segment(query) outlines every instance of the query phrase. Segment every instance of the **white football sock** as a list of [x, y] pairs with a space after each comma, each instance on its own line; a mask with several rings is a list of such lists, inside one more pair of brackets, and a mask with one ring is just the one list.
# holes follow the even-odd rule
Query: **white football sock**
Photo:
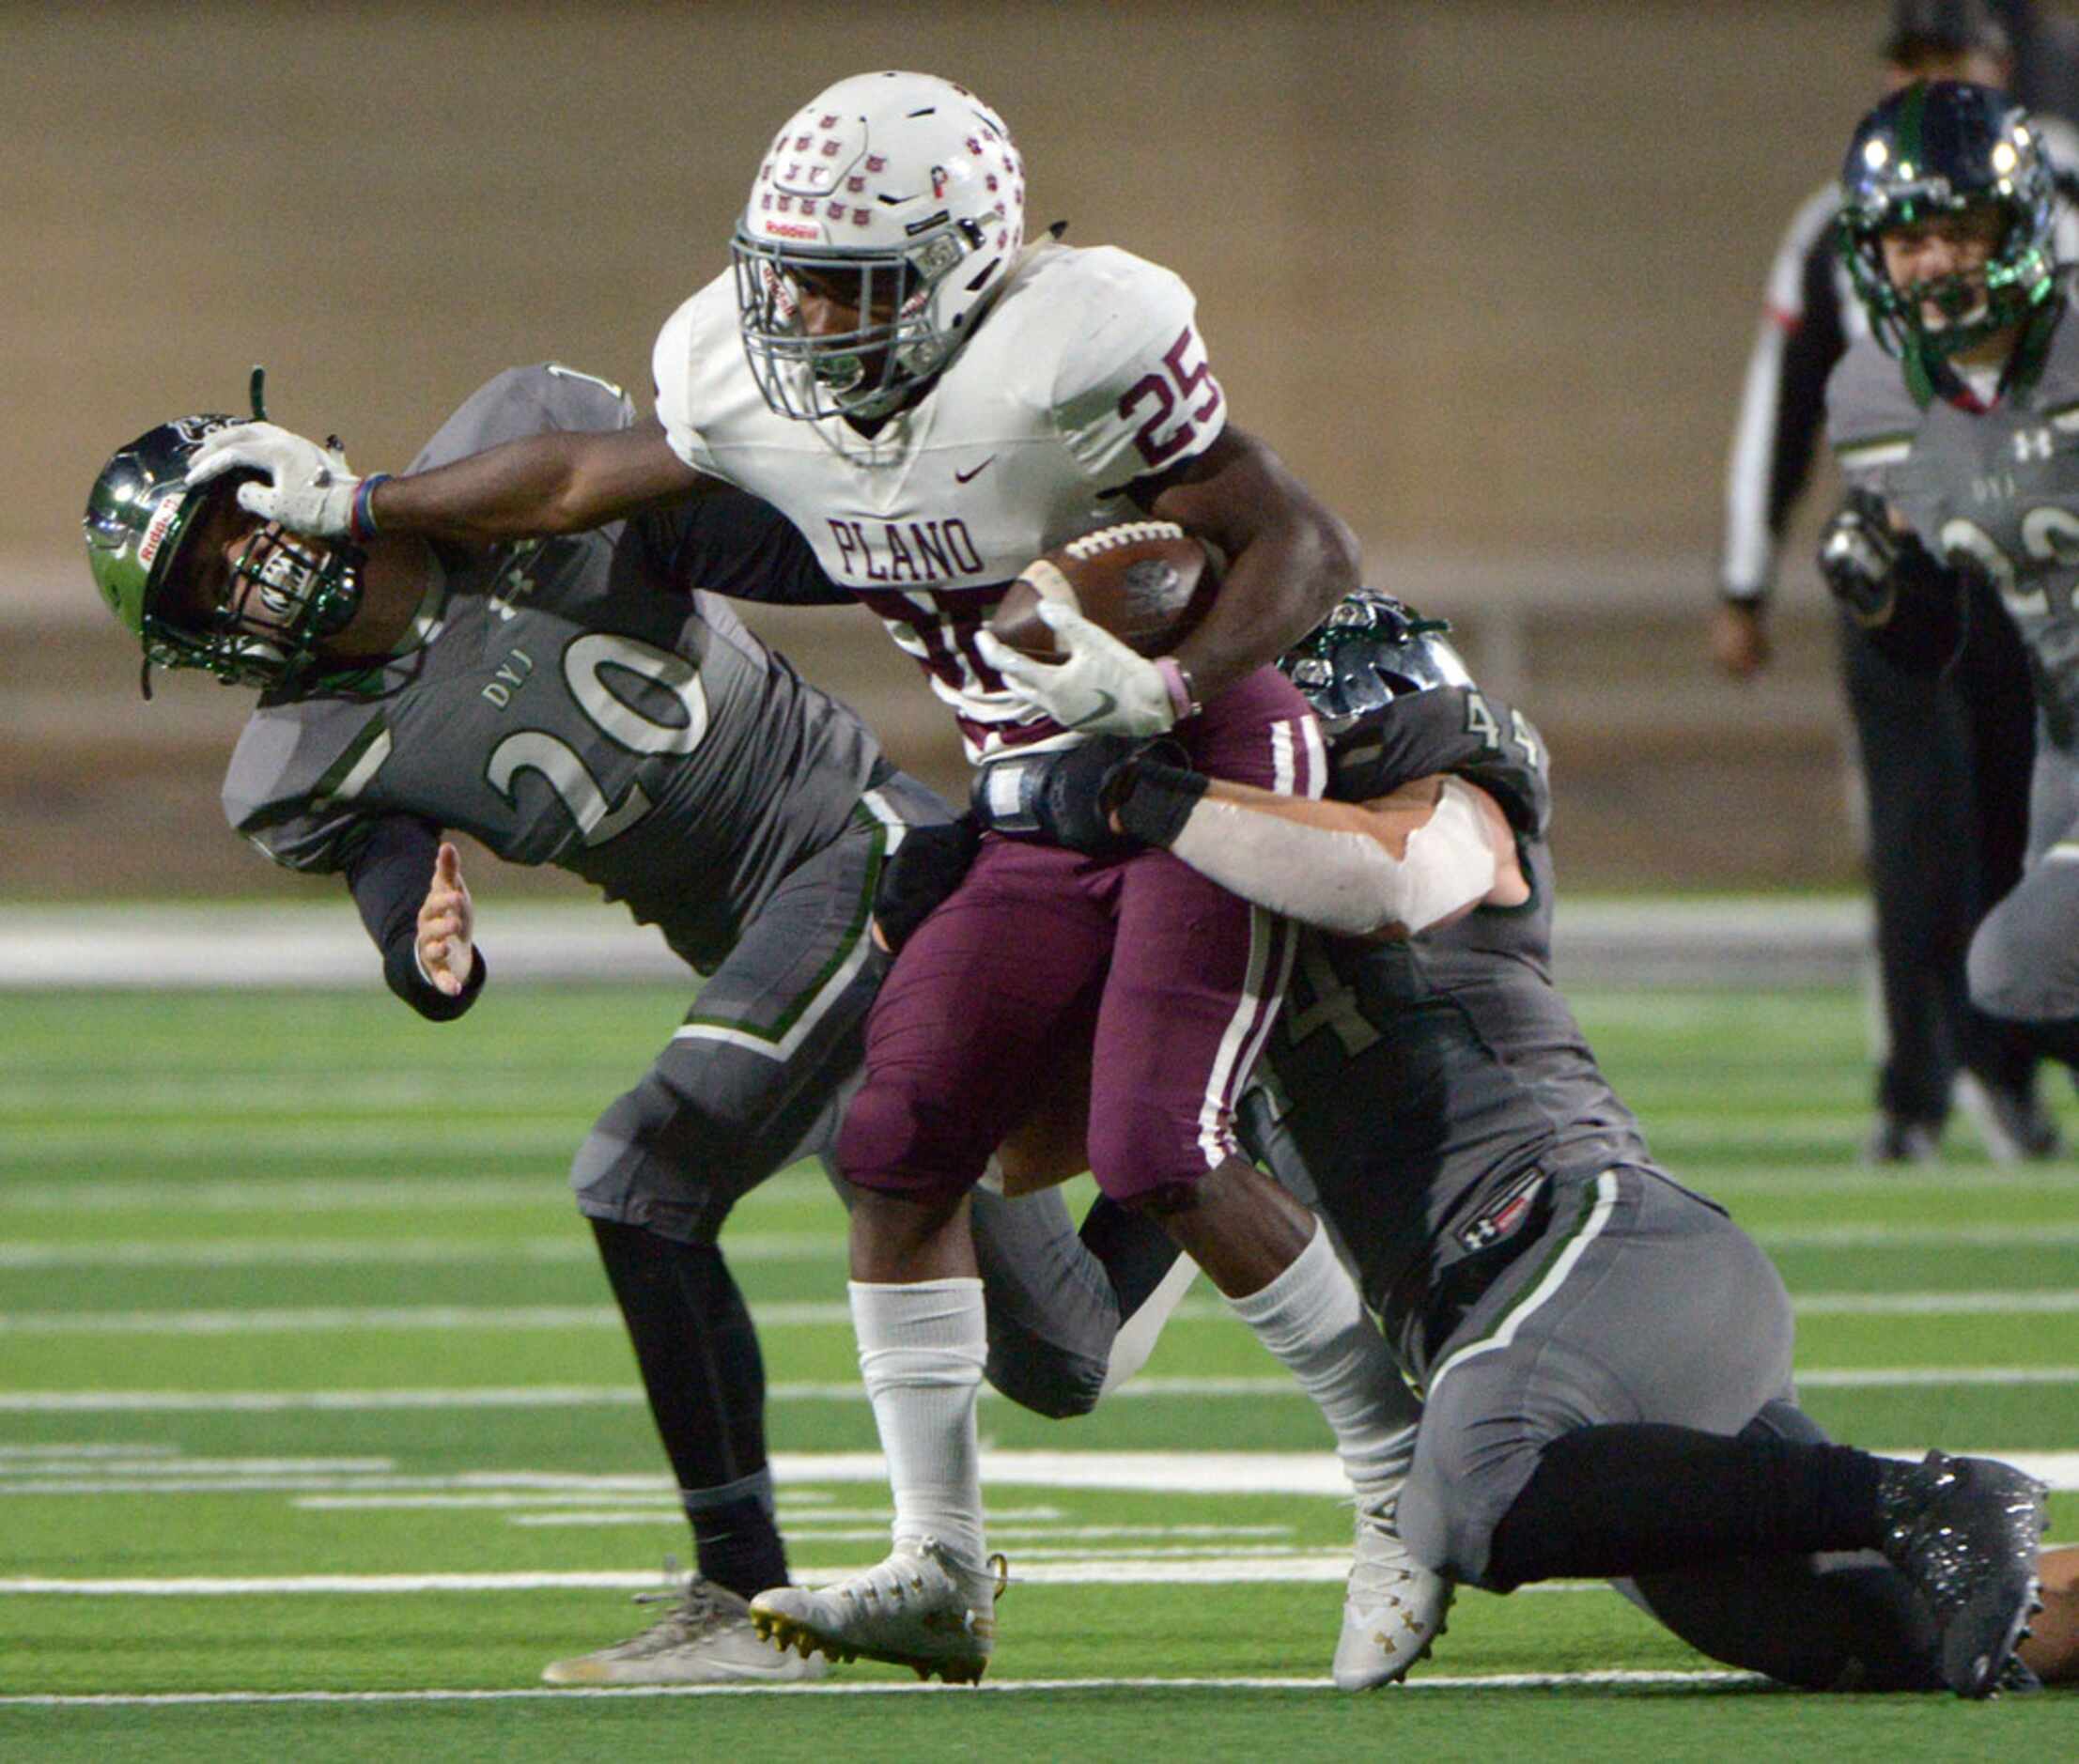
[[950, 1278], [900, 1285], [850, 1282], [849, 1292], [861, 1367], [888, 1464], [895, 1511], [894, 1535], [897, 1542], [933, 1537], [970, 1567], [980, 1568], [985, 1553], [975, 1409], [987, 1350], [982, 1280]]
[[1353, 1280], [1334, 1252], [1327, 1231], [1317, 1222], [1313, 1237], [1294, 1262], [1267, 1286], [1250, 1296], [1227, 1301], [1265, 1347], [1287, 1367], [1322, 1411], [1335, 1435], [1339, 1453], [1361, 1506], [1379, 1499], [1396, 1488], [1408, 1468], [1420, 1408], [1404, 1383], [1388, 1343], [1367, 1315]]

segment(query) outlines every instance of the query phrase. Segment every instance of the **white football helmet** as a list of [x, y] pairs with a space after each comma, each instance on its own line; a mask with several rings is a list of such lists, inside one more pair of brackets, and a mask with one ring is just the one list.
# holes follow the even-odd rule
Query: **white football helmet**
[[[931, 75], [887, 70], [854, 76], [830, 86], [786, 123], [760, 167], [732, 244], [741, 332], [752, 373], [773, 411], [800, 420], [842, 415], [869, 420], [892, 412], [911, 388], [942, 369], [970, 333], [1023, 245], [1024, 175], [1021, 161], [1001, 118], [967, 89]], [[841, 334], [809, 337], [800, 318], [797, 275], [857, 273], [860, 326]]]

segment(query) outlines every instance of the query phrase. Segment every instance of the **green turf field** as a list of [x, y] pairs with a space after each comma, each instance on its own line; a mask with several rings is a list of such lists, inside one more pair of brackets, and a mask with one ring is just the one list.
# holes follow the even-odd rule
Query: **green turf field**
[[[1052, 1424], [986, 1400], [992, 1529], [1015, 1570], [987, 1688], [920, 1694], [892, 1669], [849, 1667], [815, 1691], [691, 1695], [544, 1691], [542, 1663], [621, 1637], [648, 1619], [628, 1602], [686, 1543], [605, 1286], [563, 1186], [567, 1155], [599, 1106], [638, 1074], [684, 1005], [673, 992], [496, 988], [464, 1024], [437, 1029], [369, 994], [0, 995], [0, 1758], [1244, 1757], [1743, 1757], [2071, 1756], [2076, 1705], [2068, 1694], [1967, 1707], [1946, 1699], [1825, 1699], [1728, 1682], [1602, 1587], [1463, 1596], [1436, 1658], [1409, 1690], [1348, 1699], [1326, 1689], [1347, 1533], [1320, 1423], [1248, 1337], [1203, 1299], [1188, 1302], [1139, 1385], [1090, 1420]], [[1586, 996], [1582, 1014], [1670, 1168], [1724, 1199], [1776, 1254], [1801, 1306], [1799, 1362], [1810, 1410], [1838, 1435], [1881, 1448], [1955, 1447], [2065, 1455], [2064, 1487], [2079, 1484], [2079, 1166], [1993, 1171], [1960, 1123], [1947, 1170], [1890, 1179], [1854, 1169], [1869, 1090], [1858, 998], [1639, 992]], [[785, 1514], [798, 1570], [861, 1565], [883, 1555], [887, 1506], [844, 1310], [841, 1213], [818, 1176], [793, 1171], [744, 1204], [730, 1230], [737, 1266], [764, 1329]], [[2079, 1494], [2058, 1494], [2054, 1528], [2079, 1537]]]

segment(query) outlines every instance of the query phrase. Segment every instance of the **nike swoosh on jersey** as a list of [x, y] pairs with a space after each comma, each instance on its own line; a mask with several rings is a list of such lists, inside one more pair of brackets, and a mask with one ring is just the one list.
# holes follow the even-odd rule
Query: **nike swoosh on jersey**
[[997, 456], [992, 455], [978, 465], [966, 472], [955, 471], [954, 474], [956, 484], [966, 485], [993, 463]]

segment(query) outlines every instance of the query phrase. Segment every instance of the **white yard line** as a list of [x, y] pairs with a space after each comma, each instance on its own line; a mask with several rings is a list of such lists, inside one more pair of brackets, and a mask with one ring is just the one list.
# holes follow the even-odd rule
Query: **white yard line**
[[[1184, 1494], [1313, 1495], [1346, 1500], [1348, 1492], [1340, 1464], [1329, 1452], [984, 1450], [981, 1470], [986, 1484], [1054, 1491], [1076, 1489]], [[535, 1493], [562, 1495], [573, 1508], [625, 1494], [661, 1501], [671, 1489], [665, 1478], [653, 1475], [592, 1476], [525, 1470], [473, 1471], [443, 1476], [182, 1476], [179, 1461], [160, 1461], [144, 1476], [121, 1467], [41, 1480], [0, 1478], [0, 1495], [288, 1492], [311, 1495]], [[880, 1452], [775, 1453], [771, 1465], [782, 1487], [861, 1484], [885, 1489], [886, 1466]], [[2000, 1450], [1996, 1454], [2062, 1491], [2079, 1490], [2079, 1453]], [[1917, 1459], [1925, 1448], [1878, 1447], [1885, 1455]], [[1952, 1442], [1953, 1452], [1985, 1450]]]
[[[1177, 1538], [1202, 1540], [1194, 1548], [1155, 1551], [1128, 1549], [1104, 1553], [1125, 1556], [1207, 1554], [1209, 1545], [1218, 1542], [1222, 1551], [1232, 1546], [1223, 1540], [1290, 1537], [1293, 1527], [1280, 1524], [1249, 1525], [1021, 1524], [1000, 1523], [1002, 1517], [992, 1510], [988, 1516], [988, 1536], [992, 1544], [1018, 1541], [1028, 1545], [1065, 1539], [1084, 1541], [1148, 1540]], [[649, 1510], [526, 1512], [508, 1516], [507, 1524], [523, 1528], [594, 1528], [654, 1524], [677, 1519], [677, 1512], [656, 1507]], [[785, 1525], [790, 1538], [800, 1543], [878, 1541], [889, 1538], [889, 1516], [871, 1527], [830, 1525], [791, 1518]], [[1252, 1547], [1246, 1554], [1274, 1555], [1295, 1553], [1286, 1549]], [[1067, 1555], [1068, 1551], [1042, 1553]]]
[[[980, 1685], [952, 1687], [935, 1682], [887, 1681], [768, 1685], [645, 1686], [591, 1690], [509, 1689], [352, 1692], [208, 1692], [156, 1694], [35, 1694], [0, 1696], [0, 1708], [163, 1708], [224, 1705], [378, 1705], [761, 1695], [830, 1696], [1016, 1694], [1099, 1690], [1162, 1691], [1279, 1691], [1320, 1693], [1333, 1689], [1326, 1678], [1235, 1677], [1232, 1678], [1096, 1678], [1022, 1680], [986, 1678]], [[1608, 1670], [1547, 1674], [1419, 1676], [1402, 1687], [1408, 1691], [1615, 1689], [1640, 1687], [1718, 1689], [1764, 1685], [1757, 1675], [1717, 1670]]]
[[[48, 1310], [0, 1313], [0, 1335], [148, 1335], [156, 1338], [380, 1331], [488, 1331], [608, 1329], [617, 1333], [625, 1326], [619, 1312], [609, 1305], [584, 1306], [329, 1306], [233, 1309]], [[1998, 1289], [1952, 1292], [1814, 1292], [1792, 1299], [1798, 1315], [2036, 1315], [2079, 1313], [2079, 1289]], [[850, 1308], [841, 1301], [783, 1301], [754, 1305], [753, 1315], [766, 1327], [825, 1327], [850, 1323]], [[1209, 1300], [1188, 1300], [1177, 1308], [1174, 1322], [1227, 1321], [1227, 1308]]]
[[[1927, 1175], [1873, 1173], [1814, 1161], [1810, 1164], [1748, 1174], [1719, 1172], [1709, 1183], [1710, 1193], [1720, 1200], [1747, 1196], [1783, 1196], [1796, 1198], [1848, 1196], [1893, 1199], [1920, 1185], [1953, 1197], [1963, 1184], [1974, 1194], [2006, 1189], [2061, 1194], [2079, 1187], [2079, 1171], [2067, 1165], [2009, 1168], [1976, 1167], [1943, 1177], [1938, 1168]], [[1847, 1149], [1867, 1126], [1867, 1111], [1855, 1120], [1860, 1123], [1842, 1135], [1842, 1161], [1847, 1160]], [[1648, 1114], [1657, 1140], [1666, 1135], [1666, 1116], [1662, 1110]], [[1702, 1142], [1714, 1137], [1707, 1124], [1699, 1124], [1695, 1137]]]
[[[264, 1177], [178, 1183], [145, 1178], [52, 1183], [41, 1179], [60, 1152], [49, 1137], [14, 1130], [0, 1150], [0, 1169], [20, 1167], [36, 1172], [0, 1187], [0, 1212], [147, 1212], [158, 1215], [186, 1213], [374, 1212], [540, 1204], [581, 1230], [569, 1209], [568, 1191], [561, 1175], [431, 1177], [421, 1168], [431, 1143], [424, 1131], [363, 1135], [353, 1123], [334, 1123], [326, 1128], [325, 1149], [391, 1153], [406, 1162], [407, 1172], [389, 1178]], [[762, 1197], [799, 1198], [830, 1193], [827, 1179], [810, 1169], [795, 1168], [768, 1178], [758, 1189]], [[438, 1140], [442, 1160], [489, 1156], [483, 1138], [470, 1126], [442, 1126]], [[200, 1152], [222, 1153], [225, 1141], [221, 1130], [198, 1127], [193, 1135], [170, 1136], [166, 1129], [153, 1130], [153, 1145], [178, 1153], [190, 1137]], [[555, 1161], [565, 1162], [580, 1136], [560, 1128], [553, 1131]], [[119, 1137], [110, 1130], [101, 1132], [98, 1144]]]
[[[0, 1597], [133, 1598], [144, 1597], [208, 1598], [463, 1595], [575, 1590], [648, 1591], [661, 1585], [656, 1571], [605, 1571], [175, 1578], [0, 1578]], [[1011, 1584], [1150, 1586], [1251, 1584], [1342, 1584], [1350, 1571], [1350, 1553], [1243, 1545], [1197, 1549], [1129, 1549], [1099, 1555], [1037, 1548], [1012, 1555]], [[855, 1565], [794, 1568], [797, 1581], [824, 1585], [858, 1572]], [[1609, 1590], [1602, 1582], [1550, 1582], [1526, 1590], [1561, 1592]]]
[[[644, 1400], [639, 1385], [552, 1385], [267, 1391], [113, 1390], [0, 1391], [0, 1414], [169, 1414], [371, 1413], [417, 1410], [557, 1409], [637, 1406]], [[2079, 1384], [2079, 1365], [1875, 1368], [1804, 1368], [1795, 1374], [1801, 1387], [1845, 1389]], [[1256, 1376], [1143, 1376], [1107, 1395], [1105, 1400], [1299, 1398], [1290, 1379], [1275, 1374]], [[855, 1382], [777, 1382], [767, 1389], [768, 1401], [864, 1401], [864, 1390]], [[1000, 1393], [985, 1385], [983, 1398], [1000, 1401]]]
[[[564, 1237], [531, 1237], [495, 1244], [352, 1239], [174, 1243], [147, 1240], [86, 1243], [17, 1242], [0, 1244], [0, 1270], [23, 1270], [109, 1267], [205, 1269], [372, 1265], [452, 1266], [597, 1262], [598, 1251], [588, 1236], [574, 1233]], [[842, 1228], [823, 1233], [745, 1233], [730, 1235], [725, 1248], [732, 1262], [837, 1260], [845, 1254]]]
[[1793, 1295], [1793, 1308], [1799, 1316], [1871, 1315], [2004, 1315], [2061, 1314], [2079, 1311], [2079, 1289], [2057, 1290], [2002, 1290], [1965, 1292], [1840, 1292]]
[[177, 1390], [0, 1392], [0, 1413], [51, 1414], [176, 1413], [262, 1414], [267, 1413], [354, 1413], [442, 1409], [545, 1409], [639, 1405], [644, 1399], [640, 1386], [532, 1385], [520, 1387], [479, 1387], [311, 1390], [213, 1391]]
[[1807, 1227], [1749, 1228], [1749, 1234], [1766, 1248], [1797, 1250], [2000, 1248], [2055, 1247], [2079, 1246], [2079, 1224], [2038, 1224], [1922, 1225], [1858, 1224]]
[[1871, 1389], [1944, 1386], [2065, 1385], [2079, 1382], [2079, 1365], [2036, 1367], [1823, 1369], [1799, 1369], [1794, 1380], [1801, 1388]]
[[[559, 1184], [553, 1177], [427, 1177], [414, 1167], [429, 1149], [426, 1134], [397, 1135], [376, 1148], [413, 1161], [409, 1173], [391, 1180], [346, 1178], [223, 1180], [188, 1184], [115, 1179], [54, 1184], [29, 1180], [10, 1181], [0, 1191], [0, 1211], [75, 1213], [235, 1213], [378, 1212], [483, 1208], [556, 1200]], [[14, 1163], [46, 1172], [61, 1151], [39, 1144], [11, 1156], [0, 1152], [0, 1168]], [[441, 1154], [444, 1160], [463, 1154], [446, 1129], [441, 1135]], [[221, 1132], [196, 1133], [198, 1151], [223, 1145]], [[153, 1134], [153, 1143], [163, 1151], [178, 1151], [163, 1133]], [[357, 1136], [351, 1149], [363, 1149]]]
[[[593, 1262], [597, 1251], [587, 1238], [573, 1235], [525, 1237], [503, 1244], [415, 1242], [377, 1239], [326, 1239], [180, 1242], [125, 1240], [85, 1243], [18, 1241], [0, 1245], [0, 1269], [161, 1267], [201, 1269], [372, 1265], [447, 1266]], [[2079, 1246], [2079, 1225], [1852, 1225], [1754, 1230], [1751, 1234], [1767, 1248], [1782, 1250], [1829, 1250], [2068, 1247]], [[746, 1232], [730, 1234], [722, 1245], [732, 1262], [812, 1261], [837, 1259], [843, 1252], [842, 1233], [833, 1226], [830, 1232]]]
[[178, 1457], [140, 1460], [117, 1459], [113, 1470], [108, 1460], [79, 1457], [0, 1462], [0, 1490], [9, 1486], [6, 1478], [16, 1477], [54, 1477], [196, 1479], [207, 1477], [228, 1478], [232, 1487], [241, 1479], [287, 1476], [335, 1478], [387, 1475], [396, 1472], [396, 1461], [386, 1458], [332, 1459], [194, 1459]]

